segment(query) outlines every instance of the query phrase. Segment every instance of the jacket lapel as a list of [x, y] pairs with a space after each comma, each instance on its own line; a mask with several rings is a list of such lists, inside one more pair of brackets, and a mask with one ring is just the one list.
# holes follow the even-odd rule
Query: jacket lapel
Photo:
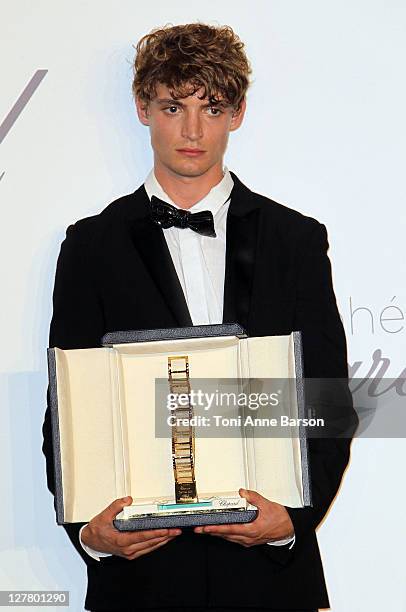
[[143, 185], [135, 194], [137, 202], [133, 202], [137, 214], [133, 222], [131, 229], [132, 238], [139, 255], [172, 314], [180, 327], [193, 325], [182, 288], [179, 281], [162, 229], [150, 219], [149, 200]]
[[223, 323], [240, 323], [248, 332], [249, 328], [249, 319], [255, 272], [259, 222], [259, 204], [253, 193], [237, 178], [235, 174], [231, 173], [234, 183], [227, 219], [226, 238], [226, 258], [224, 292]]

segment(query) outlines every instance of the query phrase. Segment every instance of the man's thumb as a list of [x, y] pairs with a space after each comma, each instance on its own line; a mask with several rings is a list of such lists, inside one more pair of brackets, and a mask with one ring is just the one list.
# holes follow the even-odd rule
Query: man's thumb
[[262, 506], [264, 501], [265, 501], [265, 498], [255, 491], [242, 488], [240, 488], [239, 491], [239, 495], [247, 500], [250, 504], [260, 507]]
[[105, 515], [108, 519], [115, 519], [116, 515], [120, 513], [125, 506], [131, 505], [132, 501], [133, 501], [131, 496], [127, 496], [122, 498], [117, 499], [110, 504], [104, 511]]

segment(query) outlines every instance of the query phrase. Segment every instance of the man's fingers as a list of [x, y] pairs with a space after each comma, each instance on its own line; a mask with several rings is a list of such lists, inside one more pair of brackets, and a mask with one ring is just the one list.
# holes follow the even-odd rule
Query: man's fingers
[[129, 559], [133, 559], [137, 557], [150, 552], [174, 539], [175, 536], [171, 537], [165, 537], [157, 538], [136, 544], [131, 545], [127, 547], [122, 551], [122, 555]]
[[122, 546], [130, 546], [160, 538], [174, 537], [182, 533], [180, 529], [171, 528], [173, 529], [160, 529], [139, 531], [129, 532], [120, 532], [116, 534], [117, 543]]
[[152, 548], [158, 544], [164, 542], [169, 541], [174, 538], [172, 537], [159, 537], [144, 541], [136, 544], [129, 545], [127, 548], [130, 553], [136, 552], [137, 550], [141, 550], [145, 549], [146, 550]]
[[241, 524], [219, 525], [207, 526], [195, 529], [196, 533], [203, 533], [213, 535], [234, 535], [248, 537], [253, 536], [253, 529], [250, 523], [246, 524]]

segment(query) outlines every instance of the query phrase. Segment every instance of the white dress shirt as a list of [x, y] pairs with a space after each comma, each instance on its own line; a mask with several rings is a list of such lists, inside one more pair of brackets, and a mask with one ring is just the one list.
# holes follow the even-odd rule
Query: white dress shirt
[[[224, 167], [224, 175], [221, 181], [211, 189], [205, 197], [188, 209], [192, 214], [204, 210], [210, 210], [213, 215], [216, 238], [204, 236], [189, 228], [181, 228], [171, 227], [163, 230], [164, 234], [186, 301], [192, 321], [194, 325], [221, 323], [223, 318], [223, 309], [226, 243], [226, 222], [233, 182], [232, 178], [228, 169]], [[181, 208], [169, 198], [157, 180], [152, 169], [144, 184], [149, 199], [154, 196], [176, 207]], [[83, 544], [80, 537], [81, 544], [85, 551], [99, 561], [99, 557], [109, 555], [95, 551]], [[271, 545], [279, 545], [294, 544], [294, 537], [267, 543]]]

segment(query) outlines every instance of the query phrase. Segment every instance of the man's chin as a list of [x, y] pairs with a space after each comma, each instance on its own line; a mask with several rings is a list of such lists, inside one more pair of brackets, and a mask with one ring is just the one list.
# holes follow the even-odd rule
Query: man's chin
[[203, 176], [205, 174], [211, 169], [212, 165], [207, 164], [191, 163], [187, 163], [185, 164], [176, 164], [169, 166], [169, 169], [175, 174], [181, 177], [190, 178]]

